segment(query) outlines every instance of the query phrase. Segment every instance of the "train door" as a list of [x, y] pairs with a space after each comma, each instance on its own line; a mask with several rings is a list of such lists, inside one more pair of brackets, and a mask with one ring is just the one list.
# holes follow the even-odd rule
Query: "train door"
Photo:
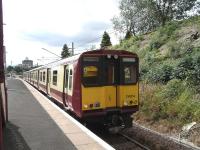
[[65, 73], [64, 80], [64, 98], [66, 105], [69, 105], [68, 100], [68, 94], [67, 96], [68, 88], [68, 78], [69, 70], [68, 66], [66, 66], [64, 67], [65, 71], [64, 69]]
[[117, 91], [117, 85], [119, 82], [119, 66], [120, 64], [118, 58], [110, 57], [112, 58], [106, 58], [104, 62], [104, 66], [105, 72], [104, 70], [105, 87], [105, 103], [106, 107], [116, 107], [117, 105], [117, 98], [118, 100]]
[[65, 101], [68, 106], [72, 107], [72, 92], [73, 86], [72, 88], [73, 84], [73, 81], [72, 83], [73, 79], [73, 70], [72, 66], [65, 66], [65, 84], [64, 89], [65, 97]]
[[118, 97], [117, 106], [120, 107], [127, 106], [131, 106], [138, 105], [139, 92], [138, 89], [138, 62], [137, 58], [121, 58], [120, 69], [120, 82], [118, 86], [117, 87], [117, 93]]
[[51, 69], [49, 67], [47, 70], [47, 94], [51, 95], [50, 94], [50, 90], [51, 78]]
[[37, 87], [39, 90], [39, 69], [37, 72]]

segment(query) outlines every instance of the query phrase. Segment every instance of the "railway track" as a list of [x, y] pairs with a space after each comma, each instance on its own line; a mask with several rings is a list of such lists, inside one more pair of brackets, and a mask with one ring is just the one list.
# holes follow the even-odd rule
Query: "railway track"
[[[200, 150], [200, 148], [186, 144], [180, 141], [177, 141], [177, 139], [172, 139], [172, 138], [161, 135], [161, 134], [151, 130], [138, 125], [134, 123], [132, 128], [125, 130], [124, 129], [122, 134], [122, 132], [117, 134], [110, 134], [103, 126], [95, 124], [91, 125], [85, 125], [86, 127], [105, 141], [112, 146], [117, 150], [148, 150], [155, 149], [172, 150], [176, 149], [185, 150], [190, 150], [192, 149], [197, 150], [195, 149]], [[58, 103], [55, 100], [48, 96], [44, 93], [40, 91], [42, 94], [46, 96], [49, 100], [53, 102], [62, 109], [64, 109], [67, 113], [73, 117], [75, 117], [70, 113]], [[135, 139], [135, 138], [146, 143], [150, 147], [147, 147], [136, 140]]]
[[138, 146], [142, 149], [145, 150], [151, 150], [151, 149], [144, 145], [132, 138], [122, 133], [119, 133], [119, 135], [123, 136], [125, 138]]
[[95, 134], [105, 141], [110, 145], [117, 150], [149, 150], [151, 149], [147, 147], [136, 140], [121, 132], [120, 133], [112, 134], [102, 125], [98, 125], [90, 124], [91, 125], [87, 125], [87, 128], [93, 132]]
[[[123, 133], [114, 134], [110, 134], [108, 130], [103, 127], [105, 126], [99, 125], [95, 125], [91, 124], [93, 125], [86, 126], [86, 127], [101, 138], [116, 149], [117, 150], [152, 150], [139, 142]], [[60, 109], [64, 109], [66, 113], [67, 113], [73, 117], [75, 117], [70, 113], [52, 98], [42, 92], [42, 94], [46, 96], [49, 100], [55, 103]], [[76, 117], [75, 119], [77, 119]], [[79, 121], [78, 119], [77, 121]]]

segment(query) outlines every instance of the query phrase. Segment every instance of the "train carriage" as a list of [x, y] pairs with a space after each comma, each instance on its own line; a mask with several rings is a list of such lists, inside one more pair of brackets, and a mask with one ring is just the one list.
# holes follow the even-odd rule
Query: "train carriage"
[[[90, 51], [46, 65], [38, 69], [39, 75], [35, 77], [35, 81], [38, 81], [39, 89], [41, 90], [55, 99], [81, 119], [88, 121], [98, 121], [111, 126], [122, 126], [120, 125], [130, 126], [132, 123], [131, 115], [139, 109], [139, 87], [138, 78], [139, 60], [136, 54], [126, 51], [120, 50], [93, 50], [95, 51]], [[36, 72], [33, 70], [29, 72], [30, 74]], [[28, 72], [24, 73], [26, 77]]]

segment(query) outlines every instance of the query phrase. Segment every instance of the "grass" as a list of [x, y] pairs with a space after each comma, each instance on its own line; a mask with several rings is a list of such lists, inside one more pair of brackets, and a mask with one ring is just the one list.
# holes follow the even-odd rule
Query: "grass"
[[140, 111], [135, 115], [136, 121], [138, 119], [153, 123], [163, 122], [175, 128], [181, 128], [185, 124], [193, 121], [200, 122], [200, 96], [199, 92], [200, 86], [200, 62], [198, 61], [200, 57], [200, 47], [197, 41], [189, 39], [194, 30], [200, 32], [200, 16], [196, 16], [185, 20], [179, 21], [175, 21], [168, 23], [163, 27], [159, 28], [155, 31], [144, 35], [140, 35], [123, 41], [118, 45], [113, 47], [119, 49], [124, 49], [138, 53], [140, 60], [140, 78], [141, 82], [140, 95]]

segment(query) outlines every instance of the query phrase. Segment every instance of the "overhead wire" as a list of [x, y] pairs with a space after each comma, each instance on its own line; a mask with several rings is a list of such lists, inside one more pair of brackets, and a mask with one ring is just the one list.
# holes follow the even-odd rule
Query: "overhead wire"
[[[101, 36], [100, 36], [96, 38], [81, 44], [76, 47], [76, 48], [80, 48], [88, 44], [96, 41], [97, 40], [101, 39], [103, 37]], [[111, 31], [113, 32], [107, 32], [108, 34], [112, 34], [116, 31]]]

